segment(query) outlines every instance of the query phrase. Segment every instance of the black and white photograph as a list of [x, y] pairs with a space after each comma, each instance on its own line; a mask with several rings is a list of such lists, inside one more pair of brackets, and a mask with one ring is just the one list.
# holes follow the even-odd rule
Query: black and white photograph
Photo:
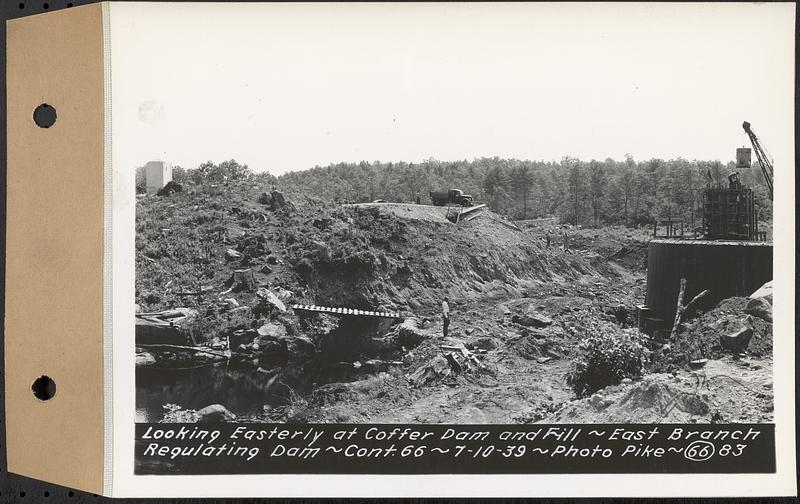
[[528, 433], [538, 425], [727, 425], [735, 440], [738, 425], [775, 424], [777, 339], [793, 337], [773, 330], [774, 239], [785, 227], [773, 205], [783, 182], [793, 181], [794, 11], [790, 4], [480, 4], [238, 5], [198, 4], [180, 11], [180, 23], [162, 5], [149, 11], [147, 31], [121, 22], [110, 49], [140, 63], [113, 69], [114, 120], [127, 140], [114, 153], [114, 170], [135, 174], [135, 341], [135, 420], [137, 424], [136, 474], [191, 473], [154, 440], [177, 423], [192, 430], [280, 423], [304, 437], [315, 424], [382, 425], [391, 437], [391, 423], [439, 429], [452, 425], [517, 426]]
[[100, 498], [667, 498], [796, 497], [796, 4], [789, 2], [274, 2], [66, 0], [13, 3], [4, 13], [6, 123], [3, 337], [2, 497]]

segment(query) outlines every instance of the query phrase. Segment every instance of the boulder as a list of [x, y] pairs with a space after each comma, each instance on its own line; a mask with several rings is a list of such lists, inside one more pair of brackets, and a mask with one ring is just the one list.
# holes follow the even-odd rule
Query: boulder
[[232, 309], [236, 308], [240, 306], [237, 300], [233, 298], [227, 298], [223, 300], [223, 302], [227, 308]]
[[237, 330], [229, 335], [230, 344], [231, 348], [243, 350], [259, 336], [259, 333], [253, 329], [249, 329], [247, 330]]
[[308, 336], [296, 336], [285, 338], [287, 342], [289, 354], [297, 359], [301, 359], [314, 355], [316, 351], [316, 347], [313, 341]]
[[313, 254], [317, 261], [325, 263], [329, 261], [331, 256], [331, 251], [329, 246], [325, 243], [321, 241], [312, 241]]
[[286, 312], [286, 307], [284, 303], [273, 293], [269, 290], [264, 288], [260, 288], [256, 293], [259, 299], [266, 303], [275, 307], [282, 312]]
[[225, 407], [219, 404], [213, 404], [201, 409], [197, 411], [197, 423], [214, 423], [235, 421], [236, 416], [225, 408]]
[[286, 206], [286, 201], [284, 195], [279, 191], [274, 188], [271, 192], [271, 196], [273, 207], [278, 208], [282, 208]]
[[275, 341], [267, 341], [262, 345], [261, 345], [259, 350], [258, 365], [264, 368], [270, 368], [280, 366], [284, 366], [288, 363], [290, 355], [288, 344], [286, 339], [282, 339]]
[[136, 353], [136, 358], [135, 362], [136, 366], [147, 366], [152, 365], [156, 363], [156, 358], [151, 354], [146, 352]]
[[278, 288], [277, 295], [278, 299], [279, 299], [285, 303], [289, 303], [294, 297], [294, 293], [291, 291], [282, 288]]
[[772, 306], [764, 296], [750, 299], [747, 304], [744, 311], [748, 314], [762, 319], [771, 323], [773, 323]]
[[478, 349], [487, 350], [492, 350], [497, 348], [498, 346], [497, 342], [493, 339], [489, 337], [480, 337], [473, 343], [473, 347]]
[[411, 384], [417, 387], [425, 385], [447, 377], [451, 371], [451, 367], [445, 357], [437, 355], [427, 363], [419, 368], [408, 377]]
[[390, 336], [391, 341], [396, 345], [400, 347], [404, 347], [408, 349], [416, 347], [424, 340], [433, 335], [429, 332], [419, 328], [419, 321], [415, 318], [407, 318], [393, 330]]
[[727, 335], [720, 335], [720, 346], [724, 349], [736, 354], [742, 353], [748, 346], [753, 334], [753, 330], [748, 327], [744, 327], [734, 333]]
[[286, 199], [284, 195], [279, 190], [273, 189], [270, 194], [271, 200], [272, 200], [270, 205], [272, 210], [278, 210], [282, 209], [289, 210], [295, 210], [294, 205]]
[[552, 324], [553, 320], [539, 313], [529, 311], [525, 313], [512, 316], [512, 322], [528, 327], [537, 327], [541, 328], [546, 327]]
[[161, 188], [157, 193], [158, 196], [169, 196], [175, 193], [178, 193], [183, 191], [182, 185], [174, 181], [169, 181], [166, 185]]
[[763, 285], [749, 296], [750, 299], [765, 298], [772, 305], [773, 293], [773, 289], [772, 280], [771, 280]]
[[286, 330], [284, 326], [273, 322], [269, 322], [259, 327], [257, 331], [259, 335], [263, 338], [271, 338], [278, 339], [282, 338], [286, 336]]
[[326, 218], [318, 218], [313, 220], [312, 223], [313, 226], [321, 230], [325, 230], [329, 228], [333, 220], [330, 218], [324, 217]]
[[271, 194], [264, 192], [259, 196], [258, 201], [259, 203], [267, 205], [272, 206], [273, 202], [273, 200]]

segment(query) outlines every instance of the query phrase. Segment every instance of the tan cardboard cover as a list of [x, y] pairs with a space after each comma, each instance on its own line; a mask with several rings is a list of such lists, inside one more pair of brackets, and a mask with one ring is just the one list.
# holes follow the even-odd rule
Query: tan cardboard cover
[[[9, 471], [42, 480], [97, 493], [103, 493], [104, 444], [103, 315], [103, 196], [104, 112], [103, 35], [101, 3], [8, 21], [7, 30], [8, 171], [5, 340], [7, 445]], [[42, 374], [53, 378], [58, 389], [54, 399], [38, 401], [31, 392], [32, 382]], [[43, 102], [55, 107], [59, 118], [49, 129], [39, 128], [33, 121], [33, 110]]]

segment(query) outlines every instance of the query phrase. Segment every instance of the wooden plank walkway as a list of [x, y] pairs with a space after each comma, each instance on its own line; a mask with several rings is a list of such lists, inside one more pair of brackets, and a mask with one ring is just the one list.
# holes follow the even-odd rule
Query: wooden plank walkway
[[344, 316], [342, 315], [388, 318], [404, 318], [399, 312], [370, 311], [346, 308], [328, 307], [312, 305], [303, 305], [295, 304], [291, 306], [293, 310], [298, 310], [330, 314]]

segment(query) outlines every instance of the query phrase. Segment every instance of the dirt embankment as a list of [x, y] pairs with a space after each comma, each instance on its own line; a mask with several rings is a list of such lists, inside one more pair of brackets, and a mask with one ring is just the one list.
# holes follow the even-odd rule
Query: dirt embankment
[[773, 416], [772, 360], [734, 359], [727, 356], [717, 360], [711, 360], [700, 370], [677, 368], [671, 373], [660, 373], [650, 374], [637, 381], [627, 381], [622, 384], [608, 387], [588, 398], [567, 403], [542, 421], [556, 423], [686, 423], [770, 422]]
[[[166, 197], [148, 197], [137, 203], [137, 302], [145, 312], [181, 306], [199, 308], [210, 316], [237, 269], [252, 269], [256, 284], [292, 291], [295, 300], [317, 304], [372, 309], [381, 307], [412, 312], [434, 311], [445, 294], [456, 303], [523, 295], [530, 288], [574, 282], [588, 282], [587, 278], [621, 278], [627, 273], [609, 263], [603, 255], [578, 245], [565, 253], [555, 242], [548, 248], [541, 237], [505, 226], [501, 218], [486, 211], [484, 216], [456, 225], [446, 220], [427, 218], [431, 211], [441, 218], [443, 208], [409, 205], [334, 206], [309, 199], [294, 199], [294, 211], [271, 211], [258, 202], [259, 189], [242, 184], [213, 191], [203, 188]], [[228, 293], [239, 305], [249, 305], [257, 301], [252, 290]]]

